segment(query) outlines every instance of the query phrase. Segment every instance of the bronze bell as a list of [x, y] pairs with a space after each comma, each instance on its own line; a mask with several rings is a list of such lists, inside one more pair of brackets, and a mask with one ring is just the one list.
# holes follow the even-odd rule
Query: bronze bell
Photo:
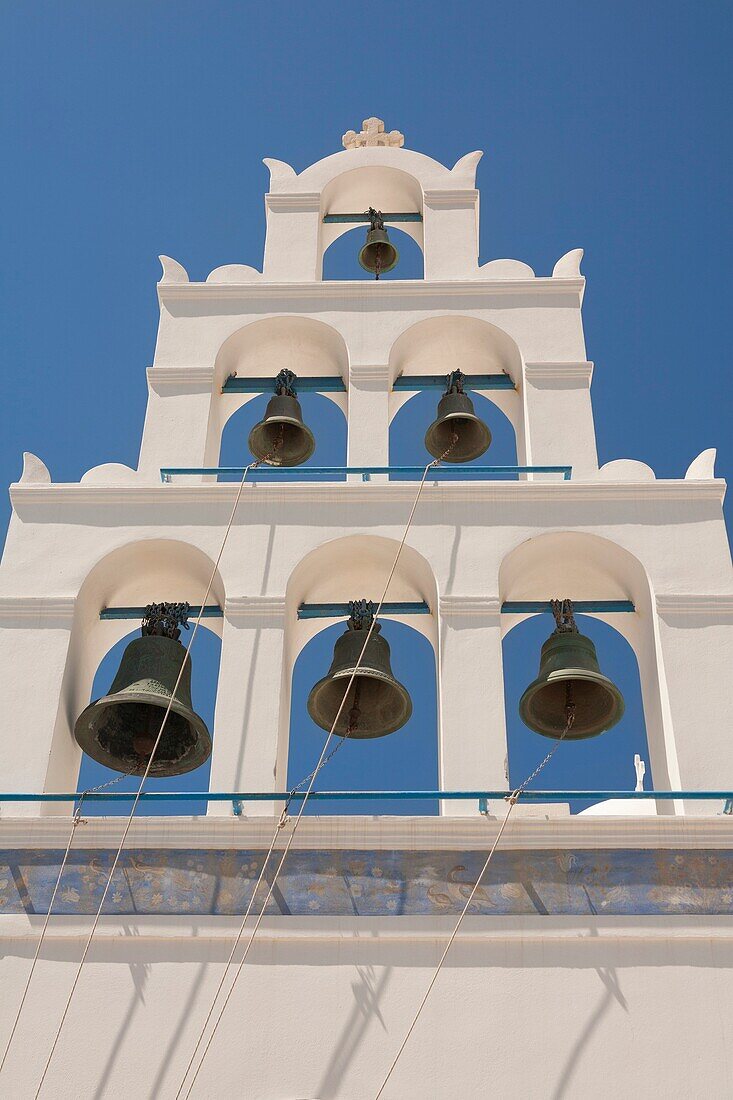
[[[144, 774], [187, 651], [175, 636], [147, 633], [131, 642], [126, 648], [117, 673], [107, 695], [91, 703], [81, 714], [75, 723], [74, 736], [84, 752], [98, 762], [116, 771], [138, 775]], [[191, 659], [186, 662], [148, 775], [155, 778], [184, 774], [202, 765], [211, 754], [211, 737], [203, 720], [193, 711], [191, 697]], [[153, 620], [153, 630], [160, 629], [160, 620]], [[150, 605], [155, 608], [181, 605]]]
[[249, 436], [248, 447], [257, 460], [273, 466], [292, 467], [303, 464], [315, 451], [315, 439], [312, 432], [304, 423], [300, 404], [297, 399], [295, 388], [296, 375], [288, 369], [282, 369], [274, 380], [275, 395], [268, 403], [264, 418], [253, 427]]
[[444, 457], [444, 462], [461, 463], [477, 458], [487, 450], [491, 442], [491, 433], [487, 425], [475, 413], [472, 401], [463, 391], [463, 375], [459, 370], [447, 375], [448, 390], [439, 401], [436, 419], [427, 430], [424, 441], [426, 449], [436, 458]]
[[[572, 714], [572, 722], [564, 737], [569, 740], [579, 740], [595, 736], [611, 728], [622, 718], [625, 708], [622, 694], [613, 682], [601, 674], [594, 644], [590, 638], [579, 633], [572, 617], [571, 601], [562, 601], [558, 628], [542, 645], [539, 675], [526, 689], [519, 702], [519, 713], [524, 723], [535, 732], [554, 739], [561, 739]], [[552, 601], [554, 611], [561, 601]]]
[[[395, 732], [408, 721], [412, 713], [412, 704], [408, 690], [393, 677], [390, 661], [390, 647], [376, 623], [334, 730], [334, 734], [359, 739], [376, 738]], [[330, 731], [342, 702], [346, 688], [361, 653], [371, 619], [351, 615], [346, 632], [336, 640], [332, 662], [328, 674], [316, 683], [309, 694], [307, 706], [310, 717], [323, 729]]]
[[264, 418], [253, 427], [249, 435], [248, 446], [253, 455], [260, 461], [274, 466], [293, 467], [302, 464], [313, 454], [315, 447], [315, 439], [312, 432], [304, 423], [300, 404], [294, 395], [284, 394], [272, 397], [268, 403]]
[[397, 264], [399, 257], [398, 249], [390, 242], [381, 212], [369, 207], [368, 214], [372, 225], [367, 232], [366, 244], [362, 247], [358, 257], [361, 267], [379, 279], [380, 275], [393, 269]]

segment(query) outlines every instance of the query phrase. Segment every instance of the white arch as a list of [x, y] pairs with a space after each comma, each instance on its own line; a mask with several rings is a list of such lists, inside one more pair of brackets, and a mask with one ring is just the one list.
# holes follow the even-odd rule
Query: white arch
[[[619, 632], [633, 648], [638, 663], [647, 736], [654, 774], [658, 788], [680, 789], [679, 770], [659, 637], [656, 607], [651, 582], [644, 566], [632, 553], [610, 540], [591, 533], [559, 531], [547, 533], [525, 540], [505, 555], [499, 570], [499, 592], [501, 601], [540, 601], [566, 597], [576, 600], [632, 600], [636, 610], [633, 614], [594, 614]], [[527, 616], [503, 615], [502, 630], [504, 635]], [[670, 804], [662, 804], [662, 812], [673, 812]]]

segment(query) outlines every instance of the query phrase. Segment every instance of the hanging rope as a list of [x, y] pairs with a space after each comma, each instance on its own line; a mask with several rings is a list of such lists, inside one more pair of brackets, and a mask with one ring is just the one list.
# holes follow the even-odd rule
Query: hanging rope
[[[232, 509], [195, 623], [190, 642], [187, 648], [144, 773], [134, 799], [132, 807], [105, 883], [101, 899], [88, 937], [60, 1020], [35, 1095], [36, 1100], [40, 1094], [57, 1045], [100, 919], [103, 908], [146, 781], [162, 736], [192, 648], [200, 626], [204, 609], [216, 576], [241, 497], [249, 471], [259, 466], [260, 462], [253, 462], [244, 469]], [[281, 429], [280, 437], [273, 450], [264, 461], [270, 459], [282, 443], [283, 433]]]
[[[407, 538], [428, 473], [431, 468], [437, 467], [456, 445], [458, 437], [454, 431], [450, 445], [441, 456], [426, 465], [400, 542], [380, 599], [368, 630], [363, 646], [348, 682], [341, 702], [325, 741], [316, 767], [307, 779], [308, 785], [283, 852], [268, 889], [265, 899], [214, 1025], [204, 1046], [202, 1054], [185, 1095], [186, 1100], [191, 1093], [262, 921], [276, 882], [285, 862], [318, 774], [341, 745], [345, 737], [328, 756], [327, 751], [350, 690], [359, 669], [385, 600]], [[179, 1100], [212, 1016], [231, 964], [244, 932], [254, 901], [264, 877], [269, 858], [273, 851], [280, 831], [287, 823], [287, 809], [293, 796], [307, 780], [303, 780], [291, 793], [278, 823], [266, 858], [264, 862], [208, 1013], [175, 1097]]]
[[81, 792], [73, 818], [70, 832], [57, 877], [48, 906], [41, 932], [14, 1021], [0, 1063], [0, 1074], [1, 1076], [19, 1022], [45, 938], [59, 887], [61, 882], [72, 845], [76, 828], [83, 820], [81, 816], [84, 800], [89, 795], [110, 787], [128, 777], [133, 773], [129, 772], [117, 776], [106, 782]]
[[465, 917], [502, 837], [513, 809], [518, 800], [529, 784], [551, 760], [563, 740], [572, 727], [575, 716], [575, 705], [572, 700], [570, 681], [566, 688], [566, 726], [561, 736], [542, 761], [517, 789], [507, 797], [509, 807], [492, 846], [448, 940], [422, 999], [400, 1046], [373, 1100], [379, 1100], [406, 1046], [434, 986], [450, 949], [457, 936]]

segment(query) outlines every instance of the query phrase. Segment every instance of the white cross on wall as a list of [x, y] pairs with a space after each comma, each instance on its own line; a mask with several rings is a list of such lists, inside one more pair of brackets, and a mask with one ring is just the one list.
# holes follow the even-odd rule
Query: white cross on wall
[[342, 137], [342, 143], [345, 149], [353, 149], [374, 146], [400, 147], [404, 146], [404, 136], [401, 132], [394, 130], [386, 133], [383, 120], [374, 117], [363, 120], [362, 131], [358, 133], [352, 130], [346, 132]]

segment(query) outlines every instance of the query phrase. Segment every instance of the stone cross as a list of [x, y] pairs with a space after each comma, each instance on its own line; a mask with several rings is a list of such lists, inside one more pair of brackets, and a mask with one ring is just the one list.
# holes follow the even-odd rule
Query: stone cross
[[385, 146], [398, 148], [404, 145], [404, 136], [401, 132], [394, 130], [389, 133], [385, 132], [385, 126], [383, 120], [374, 117], [363, 120], [362, 131], [358, 133], [352, 130], [346, 132], [342, 137], [342, 144], [346, 150], [366, 147]]

